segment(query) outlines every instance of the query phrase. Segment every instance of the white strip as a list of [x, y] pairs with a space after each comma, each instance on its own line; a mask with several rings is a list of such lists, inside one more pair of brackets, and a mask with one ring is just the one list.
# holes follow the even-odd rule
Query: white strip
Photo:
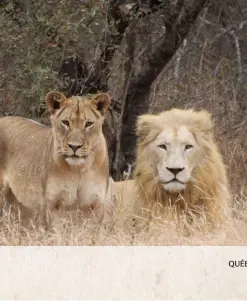
[[228, 264], [230, 260], [247, 260], [247, 247], [241, 247], [0, 247], [1, 286], [0, 297], [5, 300], [12, 299], [18, 300], [23, 299], [84, 299], [88, 300], [93, 299], [103, 300], [110, 299], [130, 300], [137, 299], [141, 300], [162, 299], [247, 299], [247, 267], [230, 268]]

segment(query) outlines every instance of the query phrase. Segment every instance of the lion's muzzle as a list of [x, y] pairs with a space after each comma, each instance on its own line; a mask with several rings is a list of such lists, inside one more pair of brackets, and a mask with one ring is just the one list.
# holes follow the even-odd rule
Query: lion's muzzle
[[177, 174], [184, 170], [184, 168], [168, 168], [167, 166], [167, 170], [174, 174], [175, 178]]
[[68, 144], [68, 147], [73, 150], [74, 154], [76, 154], [76, 151], [82, 147], [82, 145], [78, 145]]

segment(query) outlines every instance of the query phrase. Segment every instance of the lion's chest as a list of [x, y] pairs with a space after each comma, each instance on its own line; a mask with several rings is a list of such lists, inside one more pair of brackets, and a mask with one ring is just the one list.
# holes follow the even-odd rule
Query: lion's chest
[[66, 209], [74, 209], [82, 207], [92, 204], [103, 203], [105, 199], [107, 185], [106, 180], [96, 174], [89, 173], [84, 175], [78, 176], [68, 176], [63, 179], [58, 178], [54, 178], [50, 180], [47, 189], [46, 197], [51, 207], [62, 207]]

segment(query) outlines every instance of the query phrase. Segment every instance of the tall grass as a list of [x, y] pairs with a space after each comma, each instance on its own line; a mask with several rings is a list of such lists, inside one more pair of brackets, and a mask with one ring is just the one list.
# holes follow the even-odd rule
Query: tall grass
[[[3, 215], [0, 219], [0, 245], [10, 246], [11, 245], [31, 246], [35, 245], [42, 246], [56, 245], [75, 246], [92, 245], [103, 246], [147, 246], [151, 245], [160, 246], [184, 245], [197, 246], [203, 245], [208, 246], [214, 245], [218, 246], [243, 245], [247, 245], [247, 208], [242, 205], [242, 208], [232, 208], [231, 215], [223, 225], [216, 225], [213, 230], [208, 228], [203, 222], [199, 222], [189, 225], [182, 221], [177, 222], [173, 220], [148, 220], [145, 227], [137, 227], [131, 218], [124, 216], [124, 211], [119, 214], [115, 213], [112, 217], [100, 222], [93, 219], [87, 219], [81, 218], [79, 213], [72, 216], [68, 214], [61, 219], [62, 227], [56, 230], [51, 229], [44, 231], [36, 226], [34, 221], [30, 220], [29, 216], [19, 210], [11, 210]], [[247, 204], [243, 198], [238, 200], [242, 204]], [[235, 195], [236, 199], [245, 197]]]

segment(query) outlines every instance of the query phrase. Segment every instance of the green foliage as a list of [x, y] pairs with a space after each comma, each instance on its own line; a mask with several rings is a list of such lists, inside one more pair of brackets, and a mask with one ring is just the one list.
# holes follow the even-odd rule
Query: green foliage
[[[79, 1], [51, 0], [13, 0], [9, 2], [5, 2], [0, 5], [0, 54], [1, 58], [0, 87], [6, 97], [7, 105], [14, 102], [18, 102], [22, 108], [22, 112], [28, 113], [33, 105], [39, 106], [44, 100], [45, 95], [49, 90], [58, 88], [58, 74], [61, 63], [65, 56], [74, 54], [76, 45], [81, 38], [82, 32], [87, 30], [87, 24], [89, 19], [97, 13], [98, 7], [89, 1], [83, 3]], [[16, 114], [20, 113], [15, 110], [11, 114]], [[14, 104], [14, 108], [18, 107]]]

